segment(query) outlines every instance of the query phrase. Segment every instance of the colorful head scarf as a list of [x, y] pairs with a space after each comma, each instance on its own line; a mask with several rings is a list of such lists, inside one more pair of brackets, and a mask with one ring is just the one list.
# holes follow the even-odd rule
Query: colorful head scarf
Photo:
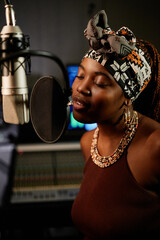
[[109, 27], [108, 22], [107, 16], [104, 10], [102, 10], [95, 15], [88, 23], [87, 27], [84, 32], [84, 34], [89, 41], [90, 47], [91, 47], [84, 57], [85, 58], [91, 58], [98, 62], [108, 70], [120, 86], [124, 92], [127, 98], [131, 99], [132, 103], [144, 89], [150, 80], [151, 76], [151, 71], [150, 60], [148, 56], [139, 46], [136, 42], [136, 39], [132, 31], [126, 27], [121, 27], [116, 33]]

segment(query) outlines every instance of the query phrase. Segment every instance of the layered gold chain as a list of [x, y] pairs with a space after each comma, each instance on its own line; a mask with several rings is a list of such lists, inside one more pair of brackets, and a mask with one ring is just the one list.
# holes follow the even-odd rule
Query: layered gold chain
[[116, 162], [120, 158], [123, 153], [125, 149], [129, 144], [133, 138], [136, 132], [136, 130], [138, 126], [138, 113], [135, 111], [134, 110], [132, 118], [128, 127], [124, 134], [124, 135], [120, 141], [118, 148], [109, 156], [101, 156], [98, 151], [98, 147], [97, 146], [98, 144], [99, 128], [97, 127], [94, 133], [91, 146], [91, 157], [94, 163], [100, 167], [103, 168], [108, 167]]

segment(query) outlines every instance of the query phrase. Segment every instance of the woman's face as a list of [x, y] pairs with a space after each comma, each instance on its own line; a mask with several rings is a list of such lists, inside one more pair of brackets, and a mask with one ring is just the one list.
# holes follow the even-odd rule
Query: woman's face
[[95, 122], [99, 123], [103, 122], [108, 122], [112, 123], [118, 120], [118, 118], [122, 115], [123, 111], [123, 106], [125, 99], [123, 92], [121, 88], [107, 70], [100, 64], [94, 60], [88, 58], [84, 58], [80, 64], [77, 76], [74, 81], [72, 88], [73, 92], [72, 94], [73, 104], [73, 115], [76, 120], [80, 122], [87, 123], [91, 123]]

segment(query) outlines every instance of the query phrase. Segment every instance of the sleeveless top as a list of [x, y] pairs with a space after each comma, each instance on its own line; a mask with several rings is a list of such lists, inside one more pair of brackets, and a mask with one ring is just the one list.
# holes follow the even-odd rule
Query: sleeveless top
[[99, 240], [104, 239], [108, 240], [113, 239], [135, 239], [144, 239], [150, 236], [152, 240], [157, 238], [157, 233], [160, 237], [160, 198], [156, 197], [149, 193], [138, 184], [134, 178], [129, 168], [127, 161], [127, 149], [117, 162], [109, 167], [105, 168], [101, 168], [94, 164], [91, 158], [87, 161], [84, 170], [84, 175], [80, 190], [73, 204], [71, 213], [73, 221], [75, 224], [84, 235], [86, 240]]

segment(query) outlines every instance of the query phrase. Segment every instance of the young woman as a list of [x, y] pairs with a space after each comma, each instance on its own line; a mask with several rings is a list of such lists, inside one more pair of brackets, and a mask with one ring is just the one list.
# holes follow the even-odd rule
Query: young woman
[[85, 240], [98, 239], [119, 239], [122, 237], [126, 239], [145, 239], [145, 237], [155, 237], [160, 236], [160, 125], [158, 122], [160, 118], [160, 58], [155, 48], [150, 43], [143, 41], [136, 41], [134, 35], [128, 28], [124, 27], [117, 32], [112, 31], [108, 26], [106, 13], [101, 11], [89, 21], [85, 34], [90, 44], [90, 49], [84, 57], [79, 67], [78, 74], [73, 84], [73, 113], [76, 120], [85, 123], [92, 123], [97, 122], [97, 128], [84, 134], [81, 139], [81, 147], [86, 162], [84, 170], [84, 176], [79, 193], [73, 204], [72, 213], [73, 220], [79, 229], [85, 235]]

